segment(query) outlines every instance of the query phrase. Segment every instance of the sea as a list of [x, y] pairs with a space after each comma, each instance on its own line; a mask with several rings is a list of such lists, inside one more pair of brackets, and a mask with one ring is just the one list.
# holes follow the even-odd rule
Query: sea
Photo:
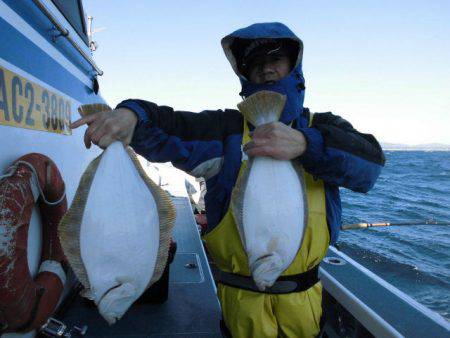
[[364, 222], [399, 222], [424, 223], [420, 225], [397, 226], [341, 231], [337, 248], [414, 299], [450, 321], [450, 225], [426, 225], [425, 221], [432, 219], [438, 222], [450, 223], [450, 152], [438, 151], [385, 151], [386, 163], [377, 182], [372, 190], [366, 194], [356, 193], [346, 189], [341, 190], [343, 214], [343, 225]]

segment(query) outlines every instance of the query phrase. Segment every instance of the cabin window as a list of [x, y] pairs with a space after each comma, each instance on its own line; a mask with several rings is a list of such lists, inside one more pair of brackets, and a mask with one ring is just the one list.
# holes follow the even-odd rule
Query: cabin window
[[88, 41], [84, 16], [84, 13], [81, 0], [52, 0], [53, 2], [69, 22], [83, 40], [88, 44]]

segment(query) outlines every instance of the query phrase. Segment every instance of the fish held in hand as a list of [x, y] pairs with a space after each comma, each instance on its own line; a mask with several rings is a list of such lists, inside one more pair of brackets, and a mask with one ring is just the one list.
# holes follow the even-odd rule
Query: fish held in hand
[[[293, 261], [301, 246], [306, 227], [307, 213], [307, 205], [303, 170], [300, 165], [288, 160], [280, 160], [262, 156], [251, 158], [248, 162], [234, 188], [231, 201], [231, 206], [236, 219], [239, 234], [248, 258], [248, 264], [255, 283], [259, 290], [263, 291], [274, 284], [277, 279], [289, 266]], [[268, 91], [261, 91], [250, 96], [237, 106], [246, 119], [256, 127], [263, 124], [278, 121], [285, 104], [286, 96], [277, 93]]]
[[63, 249], [74, 272], [85, 288], [83, 295], [95, 302], [101, 315], [111, 324], [115, 323], [143, 293], [146, 289], [160, 278], [166, 265], [171, 233], [175, 218], [175, 212], [170, 196], [147, 177], [130, 147], [126, 149], [121, 142], [113, 142], [100, 156], [90, 163], [83, 175], [70, 209], [59, 225], [59, 235]]

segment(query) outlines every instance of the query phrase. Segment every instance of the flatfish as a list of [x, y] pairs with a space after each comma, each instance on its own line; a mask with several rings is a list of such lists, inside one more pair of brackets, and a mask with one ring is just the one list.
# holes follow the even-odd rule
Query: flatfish
[[83, 295], [95, 302], [100, 313], [110, 325], [115, 323], [151, 284], [160, 278], [166, 265], [171, 233], [175, 218], [175, 210], [168, 194], [148, 178], [131, 148], [125, 148], [121, 142], [114, 142], [98, 157], [90, 163], [82, 176], [75, 196], [69, 210], [62, 220], [58, 229], [62, 247], [73, 270], [84, 287]]
[[[258, 289], [262, 291], [273, 285], [276, 280], [291, 264], [300, 248], [306, 227], [307, 209], [303, 169], [299, 164], [292, 161], [275, 159], [268, 157], [255, 157], [249, 160], [236, 184], [232, 194], [231, 205], [234, 214], [241, 239], [248, 258], [248, 264], [253, 278]], [[285, 105], [286, 97], [278, 93], [267, 91], [261, 91], [252, 95], [238, 105], [240, 111], [248, 121], [256, 127], [266, 123], [278, 121]]]

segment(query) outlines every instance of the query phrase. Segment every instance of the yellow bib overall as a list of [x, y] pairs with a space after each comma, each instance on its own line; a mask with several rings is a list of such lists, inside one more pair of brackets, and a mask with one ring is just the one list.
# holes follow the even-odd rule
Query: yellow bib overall
[[[306, 291], [284, 294], [269, 294], [254, 292], [225, 285], [218, 283], [218, 297], [220, 302], [225, 323], [234, 338], [253, 337], [315, 337], [320, 331], [319, 323], [322, 313], [321, 301], [322, 295], [322, 287], [320, 281]], [[283, 276], [295, 275], [306, 271], [319, 264], [325, 255], [329, 245], [329, 234], [326, 221], [325, 193], [322, 180], [313, 180], [311, 175], [305, 172], [308, 213], [307, 226], [301, 248], [291, 265], [284, 271]], [[233, 214], [230, 207], [222, 220], [211, 232], [203, 236], [208, 250], [217, 267], [223, 271], [246, 276], [250, 276], [247, 257], [240, 239]], [[243, 145], [249, 141], [247, 122], [244, 121]], [[239, 176], [247, 164], [246, 160], [241, 164]]]

